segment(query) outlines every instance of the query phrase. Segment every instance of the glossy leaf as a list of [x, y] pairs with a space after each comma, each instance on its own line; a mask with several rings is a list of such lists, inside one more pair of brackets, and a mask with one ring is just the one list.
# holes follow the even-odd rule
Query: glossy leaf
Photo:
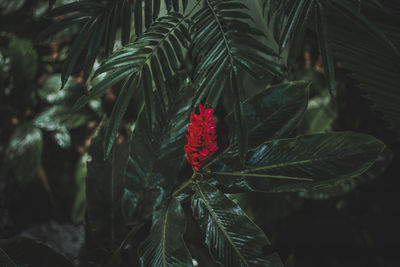
[[242, 98], [244, 88], [239, 82], [239, 71], [245, 71], [257, 78], [269, 75], [279, 75], [280, 71], [279, 67], [273, 60], [268, 59], [276, 54], [262, 42], [265, 41], [264, 34], [255, 28], [253, 24], [252, 19], [247, 12], [248, 8], [246, 5], [238, 1], [206, 0], [204, 7], [197, 12], [193, 17], [193, 35], [194, 35], [192, 52], [194, 59], [197, 64], [194, 71], [194, 85], [197, 91], [194, 97], [192, 107], [197, 106], [204, 98], [209, 103], [216, 105], [226, 84], [231, 88], [237, 133], [236, 138], [241, 152], [241, 156], [244, 161], [247, 150], [247, 128], [245, 124], [245, 111], [243, 107]]
[[86, 166], [89, 159], [89, 155], [85, 153], [85, 154], [80, 157], [77, 163], [75, 171], [75, 183], [76, 193], [75, 198], [73, 202], [71, 213], [71, 218], [74, 223], [82, 223], [84, 220], [86, 209], [86, 182], [87, 168]]
[[365, 172], [359, 176], [354, 178], [344, 180], [332, 187], [314, 190], [305, 191], [299, 193], [300, 196], [309, 199], [327, 199], [342, 196], [350, 193], [354, 190], [359, 186], [372, 181], [380, 177], [385, 171], [387, 169], [393, 158], [393, 154], [386, 148], [379, 156], [373, 165]]
[[[138, 201], [144, 201], [144, 204], [147, 208], [146, 212], [151, 212], [153, 204], [161, 201], [171, 189], [185, 159], [183, 148], [186, 142], [185, 135], [190, 114], [190, 101], [191, 93], [187, 85], [183, 81], [179, 80], [168, 89], [174, 96], [167, 105], [163, 106], [158, 105], [156, 120], [153, 126], [148, 125], [148, 121], [146, 117], [146, 113], [143, 110], [136, 123], [131, 139], [131, 157], [128, 164], [126, 183], [123, 205], [134, 208]], [[125, 214], [133, 214], [124, 207]], [[146, 195], [142, 194], [147, 189]]]
[[232, 152], [213, 164], [208, 175], [231, 190], [246, 191], [279, 192], [303, 191], [309, 189], [315, 190], [330, 187], [346, 179], [355, 177], [363, 173], [375, 162], [385, 145], [376, 138], [363, 134], [348, 132], [334, 132], [330, 133], [301, 136], [295, 138], [267, 141], [250, 152], [245, 169], [238, 168], [239, 157], [238, 152]]
[[65, 149], [69, 149], [71, 146], [71, 139], [70, 132], [65, 128], [61, 128], [53, 132], [51, 132], [51, 136], [52, 138], [58, 146], [59, 145], [61, 148]]
[[26, 183], [30, 182], [37, 172], [38, 167], [41, 160], [43, 142], [42, 138], [42, 134], [41, 130], [29, 123], [25, 123], [18, 126], [14, 131], [10, 139], [8, 148], [6, 153], [7, 161], [7, 165], [13, 172], [15, 176], [20, 183]]
[[56, 75], [50, 76], [44, 83], [42, 87], [38, 90], [38, 94], [40, 98], [50, 104], [58, 104], [67, 100], [76, 94], [76, 90], [78, 85], [76, 81], [72, 78], [68, 80], [63, 90], [60, 90], [61, 86], [61, 79], [60, 75]]
[[193, 266], [191, 257], [184, 243], [183, 236], [185, 229], [185, 217], [181, 206], [178, 200], [173, 197], [167, 206], [157, 211], [153, 215], [153, 222], [150, 234], [142, 243], [139, 252], [141, 256], [141, 266], [160, 266], [164, 267], [171, 266]]
[[[265, 88], [263, 91], [249, 98], [244, 101], [244, 107], [246, 111], [246, 120], [249, 130], [249, 147], [253, 148], [257, 146], [261, 143], [268, 140], [279, 138], [291, 132], [299, 123], [302, 118], [307, 106], [308, 96], [310, 83], [305, 81], [296, 81], [276, 85]], [[230, 126], [234, 123], [232, 114], [229, 114], [225, 119]]]
[[317, 3], [315, 9], [316, 30], [318, 39], [319, 50], [322, 57], [322, 61], [323, 65], [324, 73], [327, 79], [329, 86], [330, 93], [334, 96], [336, 95], [335, 80], [335, 65], [332, 48], [331, 46], [326, 18], [325, 9], [322, 3]]
[[73, 267], [74, 265], [64, 256], [60, 254], [51, 248], [41, 243], [29, 238], [23, 237], [14, 237], [16, 238], [6, 239], [0, 240], [0, 249], [5, 252], [8, 256], [16, 265], [3, 265], [4, 263], [0, 266], [5, 266], [9, 267], [18, 266], [34, 267], [38, 266], [45, 267], [51, 267], [55, 266], [64, 267]]
[[88, 122], [92, 118], [89, 114], [81, 112], [79, 113], [73, 113], [70, 107], [61, 105], [57, 105], [49, 108], [44, 111], [37, 116], [34, 120], [34, 124], [36, 127], [51, 131], [69, 129], [77, 128], [83, 125]]
[[193, 214], [205, 236], [205, 242], [214, 258], [219, 262], [225, 266], [269, 266], [270, 262], [263, 258], [263, 248], [269, 245], [269, 241], [260, 228], [251, 221], [238, 205], [233, 202], [217, 189], [209, 184], [203, 182], [199, 183], [196, 182], [194, 186], [195, 193], [192, 198], [192, 206]]
[[[120, 72], [121, 76], [118, 75], [114, 82], [124, 79], [125, 86], [122, 89], [112, 113], [109, 126], [107, 132], [107, 136], [105, 145], [106, 157], [110, 152], [120, 123], [129, 102], [135, 91], [139, 86], [143, 86], [144, 97], [147, 103], [146, 111], [149, 117], [151, 111], [149, 98], [153, 89], [152, 82], [150, 82], [150, 78], [156, 82], [156, 90], [159, 90], [158, 94], [169, 94], [166, 92], [160, 92], [165, 89], [165, 83], [170, 83], [173, 74], [176, 74], [178, 63], [177, 55], [182, 53], [182, 45], [187, 41], [186, 37], [182, 39], [174, 38], [178, 35], [183, 36], [183, 31], [187, 31], [188, 23], [185, 17], [177, 13], [172, 13], [166, 16], [161, 17], [149, 27], [150, 28], [132, 44], [115, 53], [105, 61], [103, 65], [96, 71], [95, 75], [107, 72], [111, 75]], [[179, 39], [180, 45], [173, 45], [171, 39]], [[107, 88], [102, 85], [95, 89], [101, 91]], [[89, 100], [85, 97], [79, 105], [80, 106]], [[164, 49], [168, 49], [169, 53], [165, 53]], [[115, 83], [107, 83], [108, 87]], [[160, 102], [161, 106], [164, 103]]]

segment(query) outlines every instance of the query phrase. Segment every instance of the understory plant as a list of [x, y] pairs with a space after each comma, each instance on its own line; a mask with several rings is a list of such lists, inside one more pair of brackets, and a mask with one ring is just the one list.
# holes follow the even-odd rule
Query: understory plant
[[[74, 28], [76, 35], [64, 60], [61, 81], [63, 88], [71, 75], [79, 75], [84, 81], [99, 80], [71, 107], [76, 112], [102, 95], [110, 87], [118, 95], [111, 112], [105, 115], [90, 144], [86, 180], [85, 249], [82, 262], [90, 266], [193, 266], [213, 264], [225, 266], [284, 266], [279, 255], [270, 249], [271, 243], [265, 233], [241, 207], [234, 197], [238, 193], [260, 192], [268, 194], [292, 193], [311, 194], [337, 188], [366, 172], [384, 151], [385, 145], [378, 139], [367, 134], [348, 131], [329, 132], [324, 129], [318, 133], [298, 135], [296, 131], [306, 113], [312, 84], [308, 81], [291, 79], [306, 31], [311, 30], [317, 38], [326, 85], [330, 95], [334, 99], [338, 90], [335, 78], [336, 60], [340, 59], [371, 92], [378, 94], [366, 73], [375, 71], [354, 62], [364, 57], [362, 48], [345, 44], [331, 18], [336, 11], [340, 18], [352, 25], [345, 33], [350, 40], [351, 30], [382, 45], [381, 52], [398, 58], [397, 43], [358, 10], [358, 1], [312, 0], [253, 1], [241, 0], [108, 0], [97, 1], [83, 0], [60, 4], [45, 15], [55, 21], [42, 35], [41, 39], [61, 35], [66, 28]], [[374, 4], [379, 1], [365, 1], [367, 10], [376, 12], [389, 6]], [[393, 85], [389, 81], [382, 94], [388, 93]], [[389, 122], [398, 120], [388, 111]], [[388, 108], [383, 106], [384, 115]]]

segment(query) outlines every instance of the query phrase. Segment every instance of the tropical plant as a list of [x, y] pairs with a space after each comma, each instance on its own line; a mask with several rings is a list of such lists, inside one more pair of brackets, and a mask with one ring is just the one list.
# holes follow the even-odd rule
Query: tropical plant
[[[72, 116], [111, 87], [118, 96], [110, 114], [103, 119], [90, 146], [87, 166], [85, 227], [86, 233], [86, 264], [109, 266], [139, 265], [144, 266], [197, 266], [206, 266], [212, 262], [225, 266], [283, 266], [280, 257], [268, 249], [271, 243], [263, 231], [245, 212], [232, 194], [252, 192], [273, 193], [299, 193], [304, 196], [312, 196], [319, 193], [330, 194], [332, 190], [342, 190], [342, 185], [362, 180], [362, 176], [384, 153], [386, 145], [372, 136], [348, 131], [326, 132], [330, 124], [318, 121], [319, 116], [331, 116], [332, 110], [316, 114], [309, 105], [310, 82], [291, 79], [307, 30], [316, 35], [329, 93], [319, 93], [324, 97], [335, 98], [338, 86], [335, 77], [338, 62], [351, 72], [394, 128], [399, 130], [400, 96], [397, 85], [399, 64], [399, 33], [381, 18], [398, 19], [395, 14], [400, 8], [396, 1], [282, 0], [249, 1], [245, 0], [105, 0], [99, 1], [81, 0], [59, 5], [47, 13], [46, 17], [55, 21], [39, 38], [45, 40], [69, 28], [76, 29], [76, 34], [62, 67], [60, 87], [68, 93], [68, 79], [79, 72], [86, 82], [97, 80], [94, 85], [71, 106], [61, 108], [72, 109]], [[190, 121], [198, 128], [196, 117], [197, 108], [202, 102], [216, 119], [216, 132], [207, 137], [185, 138]], [[187, 140], [201, 143], [191, 149], [200, 154], [204, 142], [214, 141], [217, 135], [218, 152], [213, 145], [199, 164], [195, 165], [189, 150], [184, 150]], [[204, 258], [191, 256], [204, 250], [187, 241], [186, 228], [195, 228], [209, 252]], [[58, 128], [46, 128], [46, 124], [58, 110], [54, 108], [34, 120], [35, 127], [58, 132], [66, 130], [65, 118]], [[12, 257], [1, 245], [0, 255], [12, 263]], [[116, 142], [119, 136], [129, 136], [122, 142]], [[301, 134], [296, 136], [295, 131], [300, 124]], [[99, 67], [94, 66], [97, 59], [102, 62]], [[301, 124], [304, 115], [308, 124]], [[214, 129], [214, 122], [206, 126]], [[200, 105], [200, 116], [205, 112]], [[367, 59], [375, 64], [365, 64]], [[378, 15], [370, 20], [370, 14]]]

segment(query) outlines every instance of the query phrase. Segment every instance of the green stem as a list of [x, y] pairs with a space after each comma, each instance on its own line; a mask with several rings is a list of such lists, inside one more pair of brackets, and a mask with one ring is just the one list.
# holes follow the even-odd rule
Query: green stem
[[172, 197], [174, 197], [180, 193], [182, 191], [188, 186], [193, 183], [194, 179], [198, 174], [197, 172], [194, 172], [191, 178], [185, 182], [176, 190], [172, 193]]

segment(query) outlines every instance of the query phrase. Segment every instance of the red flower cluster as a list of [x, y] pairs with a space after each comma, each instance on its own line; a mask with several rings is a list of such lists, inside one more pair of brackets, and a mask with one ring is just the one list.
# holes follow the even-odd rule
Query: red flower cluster
[[204, 108], [200, 103], [199, 107], [200, 115], [192, 113], [190, 118], [191, 124], [188, 125], [188, 129], [189, 135], [186, 135], [188, 143], [184, 148], [187, 155], [187, 161], [191, 164], [194, 171], [199, 171], [201, 166], [203, 166], [206, 160], [214, 154], [218, 149], [216, 139], [217, 138], [216, 131], [216, 120], [212, 119], [214, 107], [208, 108]]

